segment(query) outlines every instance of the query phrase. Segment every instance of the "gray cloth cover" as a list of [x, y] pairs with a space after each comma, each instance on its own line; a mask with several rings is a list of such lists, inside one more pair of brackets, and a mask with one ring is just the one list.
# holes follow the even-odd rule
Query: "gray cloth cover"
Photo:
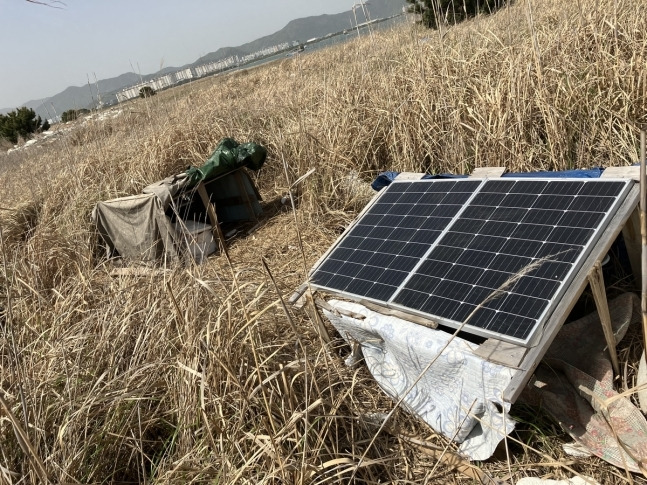
[[[92, 212], [92, 219], [106, 244], [111, 257], [115, 252], [127, 259], [145, 261], [163, 260], [170, 261], [177, 261], [191, 255], [187, 250], [186, 236], [177, 230], [166, 215], [166, 210], [171, 206], [178, 211], [173, 199], [184, 190], [189, 190], [189, 178], [185, 172], [151, 184], [143, 189], [143, 194], [98, 202]], [[219, 197], [214, 197], [214, 202], [220, 197], [236, 199], [241, 197], [241, 190], [245, 190], [251, 200], [255, 216], [261, 215], [262, 209], [257, 197], [254, 185], [244, 171], [239, 185], [226, 174], [207, 182]], [[245, 203], [218, 206], [220, 222], [234, 222], [248, 219], [250, 215]]]
[[166, 216], [162, 201], [156, 194], [150, 193], [107, 201], [97, 203], [92, 213], [92, 217], [100, 234], [106, 243], [110, 252], [116, 251], [123, 257], [129, 259], [149, 261], [160, 259], [173, 260], [180, 259], [175, 245], [176, 232], [170, 221]]
[[152, 184], [146, 187], [142, 190], [142, 193], [147, 194], [155, 194], [160, 200], [165, 211], [171, 204], [174, 196], [188, 185], [189, 180], [186, 173], [181, 174], [172, 176]]

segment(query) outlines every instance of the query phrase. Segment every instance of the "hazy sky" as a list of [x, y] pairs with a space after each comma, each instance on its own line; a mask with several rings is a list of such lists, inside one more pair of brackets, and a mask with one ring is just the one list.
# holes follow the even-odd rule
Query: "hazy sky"
[[0, 108], [15, 108], [28, 101], [53, 96], [71, 85], [80, 86], [87, 84], [88, 74], [91, 80], [109, 78], [131, 71], [149, 74], [167, 66], [178, 66], [192, 62], [201, 56], [222, 47], [240, 45], [281, 29], [292, 19], [313, 15], [337, 13], [351, 9], [354, 0], [76, 0], [66, 0], [59, 10], [21, 0], [0, 0]]

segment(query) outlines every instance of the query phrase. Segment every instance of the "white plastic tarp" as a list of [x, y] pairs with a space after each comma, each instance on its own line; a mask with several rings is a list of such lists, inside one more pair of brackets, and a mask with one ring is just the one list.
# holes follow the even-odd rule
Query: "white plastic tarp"
[[[507, 416], [511, 405], [503, 401], [502, 396], [514, 373], [512, 369], [485, 360], [473, 353], [477, 346], [443, 331], [432, 329], [391, 316], [382, 315], [356, 303], [332, 300], [328, 303], [334, 308], [365, 316], [363, 320], [324, 310], [325, 315], [349, 344], [359, 343], [366, 365], [382, 389], [396, 400], [404, 396], [403, 404], [439, 433], [460, 444], [460, 450], [472, 460], [484, 460], [490, 457], [501, 440], [514, 429], [514, 422]], [[430, 368], [422, 372], [434, 360]]]

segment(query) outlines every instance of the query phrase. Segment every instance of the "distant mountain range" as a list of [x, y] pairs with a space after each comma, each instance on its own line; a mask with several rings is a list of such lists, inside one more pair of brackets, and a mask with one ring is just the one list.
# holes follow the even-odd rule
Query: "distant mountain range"
[[[167, 67], [158, 72], [142, 76], [131, 72], [112, 78], [96, 81], [92, 78], [87, 86], [72, 86], [49, 98], [29, 101], [21, 105], [32, 109], [44, 119], [53, 119], [69, 109], [87, 108], [96, 105], [100, 98], [103, 103], [116, 101], [116, 92], [143, 81], [147, 81], [168, 73], [210, 62], [221, 60], [233, 56], [244, 56], [261, 50], [267, 47], [295, 41], [304, 42], [312, 38], [319, 37], [353, 27], [355, 23], [354, 13], [350, 10], [339, 14], [312, 16], [290, 21], [284, 28], [272, 34], [236, 47], [224, 47], [201, 57], [194, 62], [180, 67]], [[371, 0], [366, 2], [371, 19], [384, 18], [401, 13], [406, 0]], [[361, 8], [356, 8], [357, 22], [366, 22]], [[17, 107], [0, 109], [0, 113], [8, 113]]]

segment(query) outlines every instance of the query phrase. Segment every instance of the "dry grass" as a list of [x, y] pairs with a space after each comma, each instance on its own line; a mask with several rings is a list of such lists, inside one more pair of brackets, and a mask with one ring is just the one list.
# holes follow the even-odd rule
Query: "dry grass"
[[[473, 483], [444, 462], [438, 467], [431, 445], [444, 448], [444, 441], [407, 414], [398, 412], [368, 450], [376, 430], [370, 413], [388, 412], [394, 403], [381, 393], [365, 369], [346, 369], [337, 354], [348, 349], [322, 346], [307, 312], [285, 313], [260, 257], [265, 258], [284, 298], [305, 279], [305, 272], [371, 196], [364, 186], [381, 170], [469, 172], [475, 167], [505, 165], [512, 171], [622, 165], [637, 161], [636, 135], [631, 122], [645, 113], [647, 94], [647, 6], [639, 0], [583, 0], [569, 3], [521, 1], [491, 17], [473, 20], [439, 34], [407, 26], [329, 50], [190, 84], [121, 106], [120, 116], [80, 124], [53, 144], [0, 156], [0, 181], [2, 234], [0, 282], [0, 395], [9, 407], [0, 420], [0, 483], [36, 483], [44, 472], [54, 482], [346, 483], [361, 456], [366, 455], [356, 475], [356, 483]], [[313, 167], [317, 171], [303, 183], [296, 219], [286, 209], [272, 214], [255, 234], [231, 243], [231, 266], [221, 257], [211, 257], [206, 265], [141, 276], [110, 277], [111, 264], [102, 260], [89, 215], [95, 201], [139, 192], [144, 185], [203, 161], [223, 136], [263, 143], [271, 155], [257, 182], [268, 202], [284, 195], [290, 183]], [[572, 474], [563, 465], [607, 483], [623, 483], [626, 476], [596, 459], [574, 461], [562, 454], [560, 428], [533, 414], [515, 436], [538, 451], [510, 442], [510, 455], [480, 466], [494, 477], [513, 481], [525, 475], [559, 477]], [[21, 440], [15, 436], [19, 425], [25, 430]], [[300, 252], [297, 225], [305, 250]]]

